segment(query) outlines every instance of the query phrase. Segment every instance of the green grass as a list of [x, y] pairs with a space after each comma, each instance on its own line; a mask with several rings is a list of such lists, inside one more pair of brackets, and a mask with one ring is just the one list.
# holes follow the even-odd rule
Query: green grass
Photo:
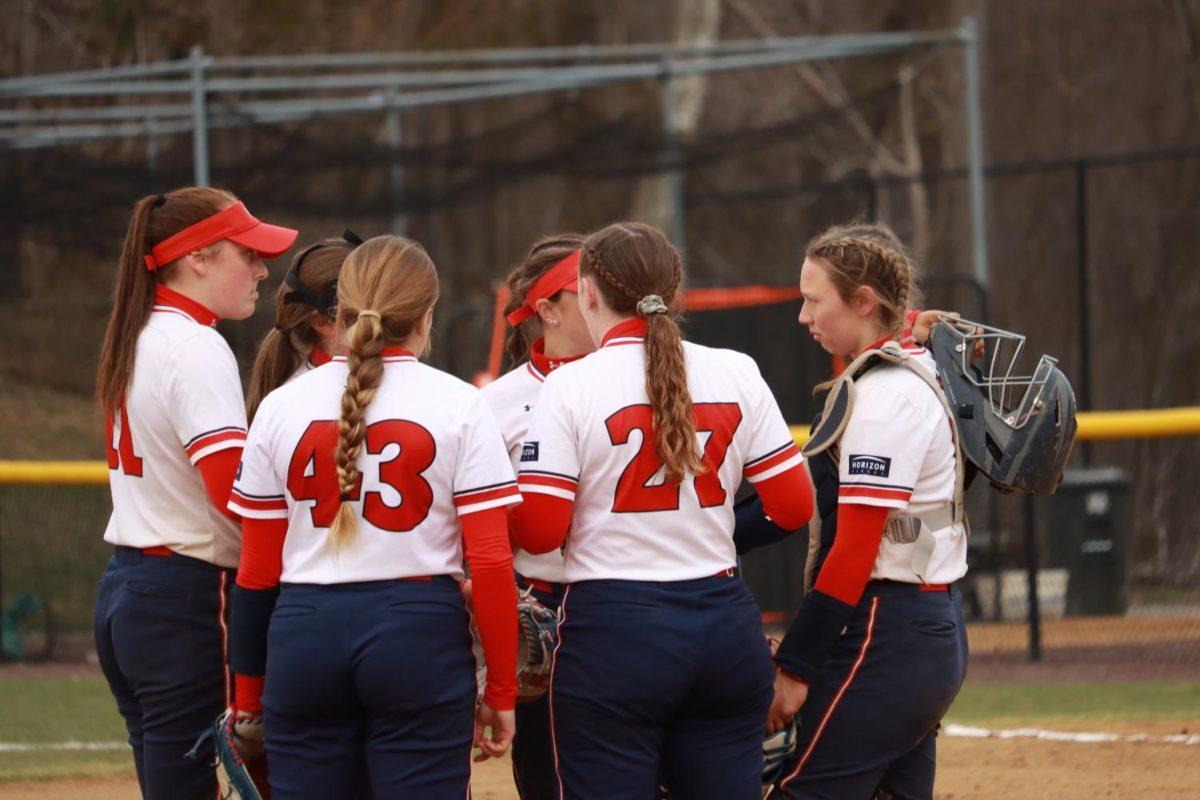
[[947, 715], [948, 720], [959, 724], [994, 725], [1034, 724], [1048, 719], [1074, 721], [1091, 724], [1153, 720], [1200, 720], [1200, 684], [1158, 683], [1004, 684], [973, 684], [967, 683]]
[[[102, 678], [0, 679], [0, 742], [35, 743], [73, 741], [124, 742], [128, 736], [105, 682]], [[132, 753], [127, 747], [119, 750], [92, 752], [60, 752], [0, 753], [0, 780], [54, 778], [119, 774], [133, 772]]]
[[[1074, 724], [1100, 727], [1106, 722], [1129, 723], [1166, 720], [1200, 720], [1200, 684], [1139, 683], [1069, 684], [967, 684], [947, 717], [954, 723], [1000, 727]], [[103, 679], [95, 677], [63, 678], [7, 678], [0, 675], [0, 742], [124, 741], [127, 734]], [[131, 773], [133, 763], [128, 749], [100, 752], [0, 753], [0, 780], [54, 778]]]

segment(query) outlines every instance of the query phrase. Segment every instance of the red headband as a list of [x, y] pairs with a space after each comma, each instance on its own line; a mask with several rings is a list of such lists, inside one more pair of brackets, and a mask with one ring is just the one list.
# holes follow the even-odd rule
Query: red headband
[[510, 325], [515, 326], [536, 314], [536, 304], [538, 300], [547, 299], [561, 291], [578, 291], [578, 268], [581, 252], [577, 250], [560, 261], [539, 278], [526, 294], [525, 303], [507, 316], [507, 320]]
[[298, 231], [261, 222], [250, 214], [242, 201], [237, 203], [182, 230], [154, 246], [144, 258], [148, 269], [153, 271], [174, 261], [189, 253], [222, 240], [227, 239], [257, 252], [265, 258], [273, 258], [281, 255], [289, 249], [298, 235]]

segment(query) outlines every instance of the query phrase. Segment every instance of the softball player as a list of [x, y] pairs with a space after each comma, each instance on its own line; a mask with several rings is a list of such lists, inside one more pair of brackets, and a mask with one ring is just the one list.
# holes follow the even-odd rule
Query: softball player
[[252, 421], [256, 411], [265, 396], [288, 381], [329, 361], [335, 349], [334, 319], [336, 314], [338, 276], [344, 259], [362, 240], [348, 229], [341, 238], [321, 240], [309, 246], [296, 255], [276, 294], [276, 322], [260, 343], [249, 379], [246, 402], [248, 418]]
[[[516, 597], [504, 507], [520, 501], [515, 478], [492, 414], [475, 388], [419, 362], [415, 354], [426, 351], [439, 278], [421, 245], [396, 236], [380, 236], [365, 242], [347, 257], [338, 279], [338, 319], [349, 352], [268, 394], [257, 412], [229, 506], [245, 518], [233, 626], [238, 711], [255, 708], [261, 691], [272, 794], [277, 799], [358, 797], [364, 772], [376, 797], [443, 799], [468, 795], [472, 740], [490, 757], [504, 753], [514, 733]], [[464, 545], [473, 576], [476, 615], [489, 667], [487, 685], [477, 712], [475, 674], [465, 602], [460, 592]]]
[[760, 798], [763, 726], [770, 699], [773, 673], [756, 603], [735, 573], [732, 497], [743, 476], [755, 483], [768, 514], [785, 529], [801, 528], [811, 513], [811, 492], [799, 453], [775, 402], [752, 360], [742, 354], [685, 343], [669, 309], [683, 278], [679, 254], [656, 228], [624, 222], [592, 234], [581, 249], [578, 303], [599, 350], [587, 357], [547, 375], [520, 458], [519, 480], [526, 501], [511, 513], [516, 542], [531, 552], [550, 551], [566, 542], [563, 613], [550, 690], [552, 727], [561, 798], [645, 798], [654, 796], [661, 772], [677, 798]]
[[[781, 793], [792, 798], [871, 798], [878, 789], [898, 798], [930, 798], [934, 779], [936, 730], [965, 676], [967, 643], [959, 593], [952, 584], [966, 573], [966, 529], [948, 510], [961, 501], [961, 473], [949, 418], [933, 387], [909, 365], [883, 362], [858, 373], [852, 407], [837, 445], [809, 460], [822, 524], [816, 581], [777, 653], [778, 676], [767, 730], [778, 730], [803, 706], [798, 739], [798, 759], [780, 782]], [[799, 320], [823, 348], [833, 354], [864, 353], [896, 338], [901, 331], [903, 310], [916, 292], [913, 263], [887, 227], [862, 224], [833, 228], [810, 241], [800, 276], [804, 302]], [[924, 347], [889, 345], [935, 380], [936, 366]]]
[[267, 275], [262, 259], [279, 256], [291, 246], [297, 231], [261, 223], [232, 194], [218, 189], [193, 187], [144, 198], [136, 203], [123, 247], [113, 308], [104, 340], [97, 377], [97, 399], [105, 411], [113, 511], [103, 538], [116, 547], [99, 582], [93, 631], [100, 663], [128, 730], [142, 795], [147, 798], [211, 798], [216, 790], [210, 747], [193, 761], [183, 754], [230, 701], [225, 645], [227, 593], [239, 555], [239, 529], [225, 509], [246, 434], [244, 401], [234, 356], [214, 327], [219, 318], [244, 319], [253, 313], [259, 282]]
[[[517, 367], [481, 390], [493, 410], [515, 469], [519, 467], [522, 444], [544, 380], [553, 370], [595, 349], [578, 306], [578, 259], [584, 237], [576, 234], [562, 234], [541, 240], [535, 244], [523, 263], [511, 272], [506, 281], [513, 296], [506, 317], [512, 329], [506, 346]], [[547, 696], [518, 704], [516, 711], [517, 732], [512, 755], [514, 778], [521, 800], [557, 800], [559, 793], [555, 776]], [[563, 594], [563, 558], [558, 549], [538, 556], [516, 548], [513, 558], [518, 584], [550, 609], [557, 610]], [[530, 327], [542, 334], [530, 343], [528, 334]]]

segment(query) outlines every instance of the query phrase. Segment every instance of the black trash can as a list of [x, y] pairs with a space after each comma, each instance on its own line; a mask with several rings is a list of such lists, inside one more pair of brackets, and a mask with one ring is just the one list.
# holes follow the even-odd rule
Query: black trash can
[[1039, 499], [1045, 568], [1065, 568], [1068, 572], [1066, 615], [1123, 615], [1127, 609], [1127, 552], [1131, 529], [1131, 481], [1129, 473], [1116, 467], [1067, 470], [1057, 494]]

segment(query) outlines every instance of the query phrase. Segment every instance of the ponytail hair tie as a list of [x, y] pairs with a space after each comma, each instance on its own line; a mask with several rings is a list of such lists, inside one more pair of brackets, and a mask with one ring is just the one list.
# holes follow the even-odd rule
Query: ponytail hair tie
[[351, 493], [340, 493], [340, 502], [353, 502], [354, 499]]
[[637, 312], [640, 316], [647, 317], [657, 314], [666, 314], [669, 310], [662, 297], [656, 294], [648, 294], [641, 298], [637, 304]]
[[164, 205], [167, 200], [166, 196], [162, 194], [157, 194], [154, 201], [154, 208], [158, 208]]
[[382, 320], [380, 313], [378, 311], [369, 309], [358, 312], [358, 318], [361, 319], [365, 317], [373, 317], [377, 320], [381, 322]]

